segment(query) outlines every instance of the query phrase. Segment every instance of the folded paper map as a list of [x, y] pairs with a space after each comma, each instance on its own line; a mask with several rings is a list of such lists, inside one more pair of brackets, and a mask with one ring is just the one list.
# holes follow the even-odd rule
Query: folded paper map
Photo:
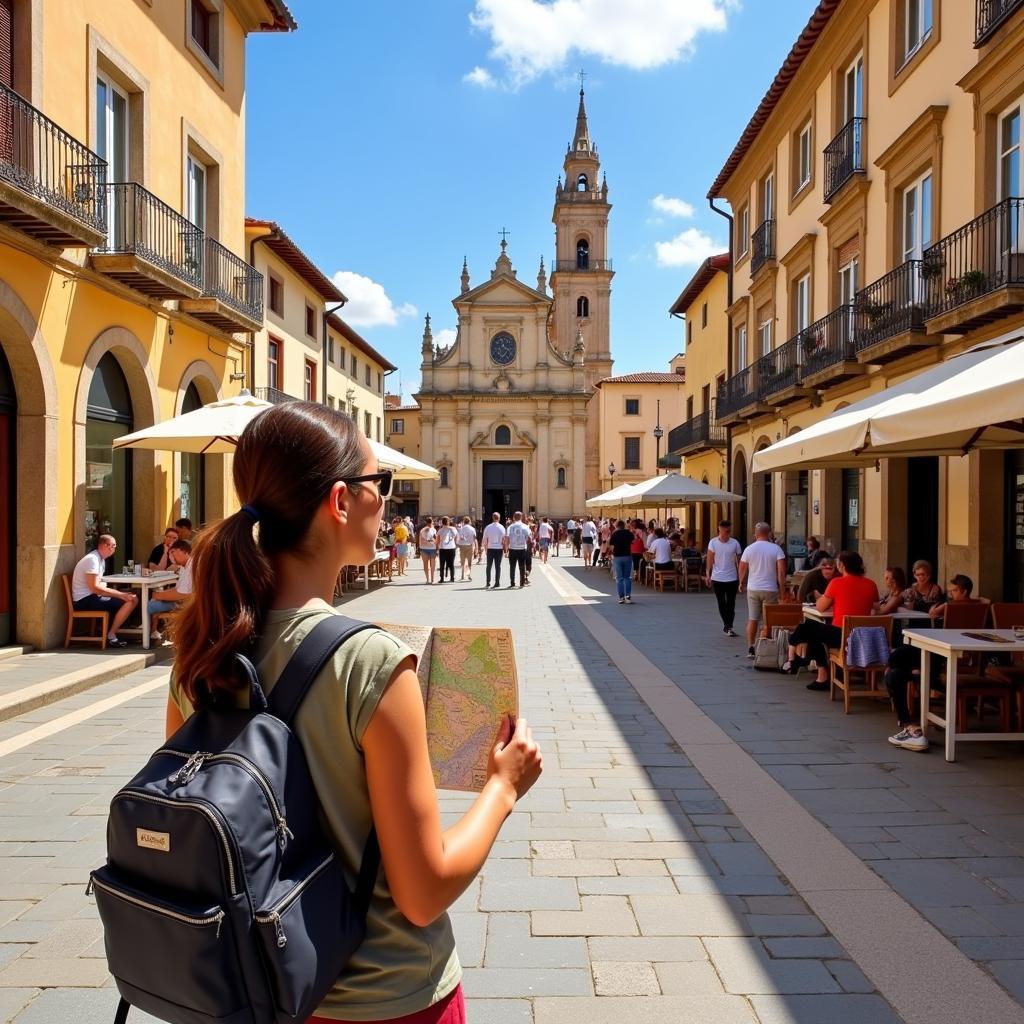
[[417, 672], [424, 699], [429, 750], [436, 786], [451, 790], [480, 791], [486, 781], [488, 756], [498, 738], [510, 735], [509, 716], [518, 717], [518, 693], [513, 641], [511, 630], [416, 626], [382, 623], [380, 625], [409, 646], [418, 656]]

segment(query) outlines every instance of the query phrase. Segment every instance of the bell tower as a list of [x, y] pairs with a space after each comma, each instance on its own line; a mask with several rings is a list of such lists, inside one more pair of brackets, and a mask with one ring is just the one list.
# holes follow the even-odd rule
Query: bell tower
[[[568, 350], [580, 334], [583, 340], [585, 382], [592, 395], [595, 382], [612, 374], [612, 361], [610, 343], [610, 298], [613, 273], [611, 260], [608, 255], [608, 221], [611, 208], [606, 179], [602, 178], [598, 152], [590, 137], [582, 81], [575, 132], [566, 153], [563, 166], [564, 178], [558, 177], [552, 218], [556, 234], [556, 250], [550, 281], [554, 299], [553, 341], [559, 350]], [[600, 492], [599, 441], [599, 402], [588, 401], [586, 433], [586, 498]]]

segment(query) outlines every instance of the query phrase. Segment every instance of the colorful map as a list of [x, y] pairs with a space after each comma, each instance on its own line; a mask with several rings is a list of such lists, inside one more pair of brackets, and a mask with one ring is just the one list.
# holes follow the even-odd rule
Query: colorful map
[[424, 697], [429, 750], [436, 784], [442, 789], [480, 791], [486, 780], [489, 753], [499, 736], [507, 736], [518, 713], [518, 689], [512, 633], [507, 629], [481, 629], [395, 625], [381, 623], [383, 627], [410, 646], [419, 657], [418, 674]]

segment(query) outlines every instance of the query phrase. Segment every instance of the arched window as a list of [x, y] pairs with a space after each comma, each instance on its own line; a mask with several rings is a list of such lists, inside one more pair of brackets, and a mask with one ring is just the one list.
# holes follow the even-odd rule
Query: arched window
[[[190, 518], [198, 525], [205, 523], [205, 500], [206, 466], [207, 456], [196, 453], [182, 453], [180, 465], [180, 516]], [[182, 414], [194, 411], [202, 407], [203, 403], [196, 385], [193, 381], [186, 390], [182, 406]]]
[[439, 488], [449, 488], [449, 470], [447, 466], [441, 466], [439, 469]]
[[506, 425], [500, 425], [495, 429], [494, 441], [495, 445], [507, 446], [511, 444], [511, 435], [510, 428]]
[[577, 241], [576, 254], [577, 269], [585, 270], [589, 268], [589, 244], [586, 239], [581, 239]]
[[577, 183], [577, 191], [581, 192], [585, 192], [589, 190], [589, 185], [587, 176], [582, 173], [578, 176]]
[[[124, 559], [132, 557], [133, 541], [131, 530], [132, 514], [131, 452], [127, 449], [113, 451], [112, 440], [133, 430], [133, 412], [129, 389], [125, 376], [115, 356], [108, 352], [100, 360], [93, 374], [88, 397], [86, 429], [86, 472], [85, 530], [87, 551], [95, 550], [99, 535], [113, 534]], [[113, 558], [107, 566], [108, 571], [113, 570]]]
[[561, 488], [566, 488], [566, 471], [564, 467], [558, 467], [556, 475], [556, 487]]
[[585, 296], [580, 296], [577, 301], [577, 318], [585, 318], [589, 317], [589, 299]]

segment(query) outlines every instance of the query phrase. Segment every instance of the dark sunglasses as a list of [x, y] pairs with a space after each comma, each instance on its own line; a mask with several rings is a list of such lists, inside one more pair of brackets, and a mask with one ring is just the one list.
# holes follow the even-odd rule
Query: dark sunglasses
[[346, 479], [342, 481], [349, 485], [371, 482], [376, 484], [379, 495], [382, 500], [387, 500], [392, 496], [394, 473], [391, 469], [374, 473]]

